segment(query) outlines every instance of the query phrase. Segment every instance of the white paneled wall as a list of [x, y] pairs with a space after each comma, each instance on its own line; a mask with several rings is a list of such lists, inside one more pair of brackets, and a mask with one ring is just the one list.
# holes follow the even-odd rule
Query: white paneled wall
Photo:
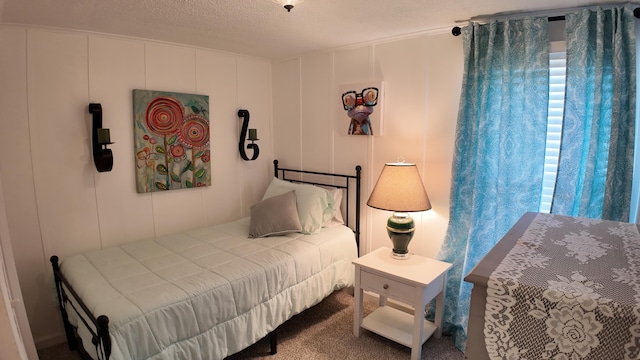
[[305, 95], [301, 99], [301, 141], [304, 150], [300, 153], [302, 164], [312, 164], [313, 170], [331, 170], [331, 152], [326, 150], [332, 150], [331, 144], [332, 134], [335, 126], [331, 115], [333, 107], [327, 106], [332, 104], [331, 90], [332, 82], [329, 76], [331, 63], [329, 53], [322, 53], [315, 56], [301, 58], [301, 93]]
[[[198, 93], [210, 95], [210, 125], [211, 139], [210, 148], [212, 154], [238, 154], [238, 137], [241, 120], [237, 117], [238, 103], [238, 69], [237, 56], [199, 51], [196, 60], [196, 64], [205, 64], [206, 66], [196, 66], [197, 72], [197, 83]], [[235, 156], [216, 156], [211, 158], [212, 178], [212, 187], [216, 189], [227, 189], [227, 191], [206, 191], [203, 195], [203, 204], [206, 224], [221, 222], [236, 219], [242, 212], [243, 203], [237, 200], [242, 198], [242, 188], [238, 186], [238, 175], [248, 164], [237, 166], [239, 157]], [[268, 148], [261, 142], [260, 146], [265, 151], [264, 160], [269, 157]], [[257, 119], [251, 118], [250, 125], [254, 126]]]
[[[25, 305], [37, 346], [43, 347], [63, 340], [60, 316], [55, 306], [52, 276], [48, 259], [54, 254], [64, 258], [72, 254], [149, 237], [172, 233], [196, 226], [210, 225], [247, 216], [251, 205], [260, 199], [270, 180], [272, 159], [271, 86], [271, 63], [267, 60], [183, 46], [113, 36], [70, 31], [0, 26], [0, 128], [0, 164], [10, 233]], [[210, 103], [212, 187], [145, 194], [136, 194], [132, 98], [132, 89], [158, 90], [208, 95]], [[102, 103], [103, 126], [111, 130], [114, 167], [111, 172], [99, 173], [95, 170], [90, 146], [91, 116], [87, 109], [89, 102]], [[238, 137], [241, 121], [236, 114], [239, 108], [249, 109], [251, 116], [250, 128], [258, 128], [260, 155], [257, 161], [245, 162], [238, 155]]]
[[422, 213], [423, 217], [422, 225], [417, 231], [427, 234], [426, 241], [422, 241], [419, 248], [423, 254], [436, 254], [445, 236], [449, 217], [451, 177], [455, 132], [462, 80], [463, 59], [462, 48], [462, 39], [446, 33], [436, 36], [427, 37], [427, 77], [425, 131], [425, 149], [423, 166], [420, 170], [433, 207], [430, 211]]
[[[154, 222], [151, 196], [136, 194], [135, 177], [135, 166], [133, 126], [132, 93], [127, 89], [145, 89], [145, 44], [141, 42], [107, 37], [94, 36], [89, 38], [89, 102], [102, 104], [103, 126], [109, 128], [114, 144], [110, 146], [114, 155], [113, 171], [100, 173], [90, 169], [95, 182], [102, 246], [116, 245], [128, 242], [132, 240], [147, 237], [154, 233]], [[92, 115], [88, 113], [83, 115], [82, 122], [89, 124]], [[114, 89], [123, 89], [123, 91], [114, 91]]]
[[[449, 213], [449, 197], [455, 128], [461, 83], [463, 57], [461, 39], [446, 33], [429, 35], [425, 34], [353, 47], [311, 54], [274, 64], [274, 153], [276, 158], [291, 158], [320, 169], [351, 173], [357, 163], [363, 167], [363, 192], [362, 205], [364, 225], [361, 238], [361, 253], [366, 253], [379, 247], [391, 245], [385, 229], [386, 220], [392, 213], [366, 207], [366, 201], [385, 162], [395, 162], [398, 156], [403, 156], [407, 162], [417, 162], [433, 206], [431, 211], [412, 214], [417, 224], [416, 234], [410, 246], [410, 251], [434, 258], [445, 236]], [[348, 136], [338, 88], [341, 84], [354, 83], [381, 80], [384, 85], [383, 114], [384, 132], [382, 136]]]
[[[281, 161], [285, 164], [290, 164], [291, 167], [297, 166], [301, 166], [302, 156], [301, 148], [302, 148], [301, 132], [302, 124], [301, 118], [300, 83], [300, 59], [290, 60], [291, 61], [280, 62], [273, 65], [273, 115], [274, 153], [278, 154]], [[310, 152], [314, 150], [309, 149]]]
[[[241, 167], [237, 167], [237, 179], [242, 186], [242, 194], [244, 194], [242, 212], [242, 216], [250, 216], [250, 205], [255, 203], [257, 199], [261, 199], [271, 179], [270, 177], [265, 177], [264, 174], [272, 174], [272, 162], [263, 160], [267, 158], [271, 160], [272, 149], [270, 145], [270, 132], [272, 124], [270, 119], [271, 109], [271, 64], [267, 62], [259, 63], [245, 59], [239, 59], [238, 64], [238, 108], [250, 110], [250, 128], [257, 128], [261, 157], [263, 161], [252, 161], [243, 163]], [[247, 156], [252, 156], [252, 150], [248, 150]], [[238, 127], [242, 124], [238, 121]], [[221, 174], [225, 177], [230, 175]]]
[[89, 67], [88, 58], [88, 37], [81, 34], [61, 33], [38, 30], [29, 30], [27, 44], [28, 118], [31, 146], [35, 188], [41, 232], [44, 239], [52, 239], [44, 242], [44, 255], [59, 254], [63, 256], [73, 252], [84, 251], [99, 247], [100, 241], [94, 176], [91, 170], [92, 158], [90, 146], [90, 126], [86, 107], [89, 103], [88, 80]]
[[[0, 169], [16, 266], [33, 335], [39, 348], [62, 340], [61, 321], [55, 307], [49, 257], [55, 254], [62, 258], [84, 251], [248, 216], [251, 204], [260, 199], [269, 182], [274, 157], [287, 166], [353, 174], [355, 165], [363, 166], [363, 222], [361, 251], [366, 252], [390, 244], [384, 228], [389, 213], [366, 207], [366, 200], [385, 162], [394, 161], [400, 155], [419, 166], [434, 209], [413, 215], [419, 226], [410, 251], [427, 256], [435, 256], [446, 231], [449, 207], [450, 169], [462, 71], [461, 39], [447, 34], [423, 34], [347, 48], [326, 51], [278, 62], [185, 46], [98, 34], [0, 25], [0, 156]], [[135, 156], [133, 148], [132, 89], [160, 90], [208, 95], [210, 100], [212, 187], [147, 194], [135, 193]], [[383, 136], [348, 136], [338, 87], [343, 84], [369, 81], [384, 81]], [[86, 109], [90, 102], [102, 103], [104, 126], [111, 130], [114, 167], [112, 172], [98, 173], [93, 165], [89, 139], [91, 114]], [[260, 156], [256, 161], [244, 162], [237, 153], [240, 122], [236, 112], [242, 108], [250, 110], [250, 127], [258, 129]]]
[[0, 72], [0, 85], [2, 89], [0, 99], [0, 171], [2, 175], [3, 191], [15, 263], [22, 293], [22, 297], [31, 325], [31, 330], [35, 333], [34, 322], [53, 324], [51, 331], [56, 332], [62, 329], [58, 316], [52, 310], [51, 286], [45, 282], [47, 267], [41, 237], [40, 222], [37, 209], [34, 179], [34, 170], [31, 162], [32, 150], [29, 134], [27, 84], [27, 32], [21, 29], [3, 28], [0, 32]]

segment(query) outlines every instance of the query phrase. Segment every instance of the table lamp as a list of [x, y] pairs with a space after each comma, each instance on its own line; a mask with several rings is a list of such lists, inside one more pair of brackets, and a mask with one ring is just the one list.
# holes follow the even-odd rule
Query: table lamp
[[367, 206], [383, 210], [395, 211], [387, 222], [387, 232], [393, 244], [392, 256], [397, 259], [405, 259], [409, 258], [408, 246], [415, 232], [415, 225], [413, 219], [409, 216], [408, 212], [426, 211], [432, 208], [417, 168], [415, 164], [400, 162], [386, 163], [367, 202]]

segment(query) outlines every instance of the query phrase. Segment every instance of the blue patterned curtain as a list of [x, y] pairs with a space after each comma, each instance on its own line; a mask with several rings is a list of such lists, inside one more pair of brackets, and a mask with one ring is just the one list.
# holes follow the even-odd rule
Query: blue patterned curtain
[[566, 16], [567, 63], [565, 111], [557, 182], [551, 213], [629, 222], [634, 155], [636, 74], [635, 43], [633, 8], [629, 5], [623, 8], [584, 10]]
[[472, 24], [464, 28], [462, 33], [465, 59], [462, 92], [456, 132], [453, 166], [449, 228], [438, 258], [454, 264], [448, 275], [445, 303], [444, 332], [453, 335], [457, 347], [461, 349], [465, 347], [471, 285], [462, 279], [525, 212], [538, 210], [542, 185], [547, 116], [549, 63], [548, 52], [549, 43], [547, 18], [525, 18], [516, 20], [495, 20], [486, 25]]

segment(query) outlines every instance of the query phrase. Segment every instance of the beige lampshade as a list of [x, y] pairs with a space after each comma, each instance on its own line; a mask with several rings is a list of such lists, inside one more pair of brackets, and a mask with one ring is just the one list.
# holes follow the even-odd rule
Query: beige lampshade
[[425, 211], [431, 209], [431, 205], [416, 165], [408, 163], [386, 163], [368, 200], [367, 205], [374, 208], [399, 212], [412, 212]]

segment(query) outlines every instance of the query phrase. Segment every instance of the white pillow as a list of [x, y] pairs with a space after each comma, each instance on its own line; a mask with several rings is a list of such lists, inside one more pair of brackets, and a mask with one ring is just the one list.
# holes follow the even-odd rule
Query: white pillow
[[342, 189], [338, 188], [324, 188], [332, 197], [334, 201], [334, 206], [335, 212], [332, 218], [322, 226], [326, 227], [333, 226], [341, 224], [344, 224], [344, 219], [342, 213], [342, 201], [343, 193]]
[[325, 190], [309, 184], [301, 184], [284, 181], [274, 177], [263, 197], [263, 200], [273, 196], [280, 195], [289, 191], [294, 190], [296, 195], [296, 201], [299, 218], [302, 228], [301, 233], [310, 234], [318, 233], [324, 224], [332, 219], [335, 213], [333, 197]]

